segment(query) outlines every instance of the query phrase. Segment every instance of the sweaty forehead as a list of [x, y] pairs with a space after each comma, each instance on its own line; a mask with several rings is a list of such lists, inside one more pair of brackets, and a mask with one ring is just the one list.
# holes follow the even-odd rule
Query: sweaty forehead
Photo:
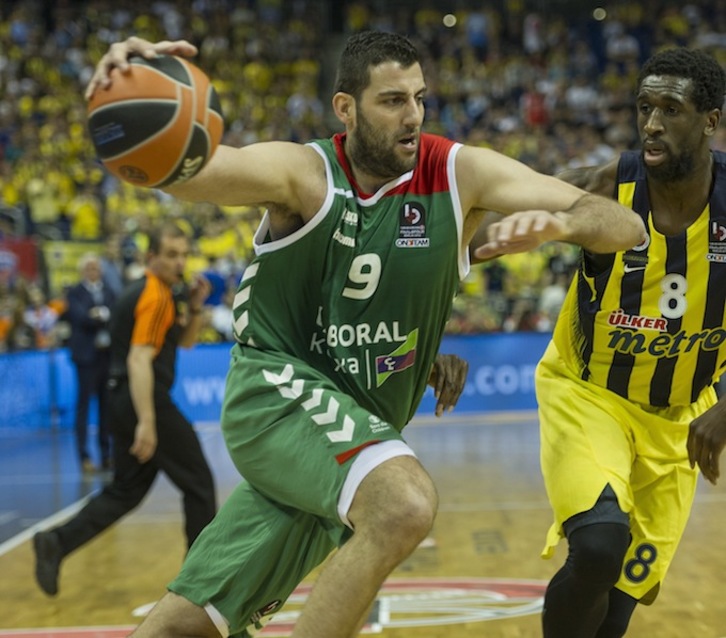
[[392, 61], [388, 61], [378, 65], [370, 67], [370, 82], [367, 90], [375, 94], [390, 92], [409, 92], [416, 93], [426, 88], [422, 70], [419, 64], [415, 63], [405, 68], [398, 62]]
[[639, 97], [648, 96], [654, 96], [669, 97], [674, 99], [689, 100], [692, 92], [692, 79], [668, 75], [649, 75], [644, 78], [641, 83], [639, 93]]

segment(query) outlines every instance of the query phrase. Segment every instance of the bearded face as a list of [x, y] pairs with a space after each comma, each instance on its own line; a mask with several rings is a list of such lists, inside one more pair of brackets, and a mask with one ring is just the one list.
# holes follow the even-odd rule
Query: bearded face
[[[376, 127], [366, 116], [360, 105], [357, 111], [356, 126], [348, 135], [347, 147], [351, 160], [363, 171], [372, 176], [388, 180], [393, 179], [413, 169], [417, 163], [419, 133], [414, 130], [404, 130], [399, 128], [395, 131], [389, 132], [382, 127]], [[403, 153], [401, 146], [402, 140], [415, 143], [415, 152]]]
[[663, 182], [673, 182], [680, 181], [693, 175], [699, 157], [703, 157], [704, 145], [708, 144], [703, 132], [707, 125], [707, 114], [698, 111], [692, 99], [692, 81], [687, 78], [665, 75], [650, 75], [642, 80], [637, 99], [638, 127], [643, 145], [642, 156], [649, 178]]
[[646, 170], [650, 178], [659, 181], [679, 181], [686, 178], [693, 173], [695, 164], [693, 151], [686, 149], [675, 155], [669, 152], [667, 159], [660, 164], [656, 165], [650, 165], [646, 163]]

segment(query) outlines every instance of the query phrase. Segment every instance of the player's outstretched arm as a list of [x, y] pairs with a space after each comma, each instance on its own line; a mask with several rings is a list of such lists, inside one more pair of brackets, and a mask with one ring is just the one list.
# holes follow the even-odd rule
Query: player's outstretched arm
[[[274, 141], [248, 145], [242, 148], [235, 148], [221, 144], [199, 172], [188, 178], [163, 187], [166, 192], [186, 201], [203, 201], [222, 206], [259, 205], [274, 207], [278, 215], [294, 214], [306, 221], [315, 214], [324, 201], [327, 186], [324, 162], [318, 153], [308, 146], [291, 142]], [[197, 53], [197, 48], [186, 40], [151, 42], [135, 36], [113, 44], [99, 61], [86, 92], [87, 98], [112, 86], [115, 75], [113, 68], [123, 72], [130, 70], [129, 58], [136, 55], [152, 58], [162, 55], [174, 55], [190, 57]]]
[[311, 148], [305, 145], [291, 142], [273, 141], [257, 143], [238, 148], [221, 144], [202, 170], [189, 180], [164, 188], [165, 192], [185, 201], [205, 201], [224, 206], [255, 205], [274, 205], [287, 210], [299, 212], [306, 220], [322, 205], [325, 195], [325, 168], [322, 158]]
[[502, 254], [528, 251], [548, 241], [563, 241], [577, 244], [593, 253], [609, 253], [627, 249], [640, 243], [645, 237], [645, 229], [641, 218], [631, 210], [608, 198], [592, 194], [562, 180], [536, 172], [525, 165], [492, 150], [464, 146], [457, 155], [456, 170], [462, 205], [465, 212], [478, 209], [493, 210], [506, 216], [488, 227], [487, 242], [474, 252], [479, 260]]

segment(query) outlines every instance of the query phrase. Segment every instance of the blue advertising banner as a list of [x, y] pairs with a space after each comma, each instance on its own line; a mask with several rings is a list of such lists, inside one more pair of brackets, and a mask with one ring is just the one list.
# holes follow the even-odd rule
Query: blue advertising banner
[[[48, 350], [19, 351], [0, 355], [0, 432], [7, 433], [18, 428], [35, 428], [72, 427], [73, 423], [77, 389], [76, 373], [67, 348]], [[91, 406], [89, 417], [90, 423], [96, 423], [97, 407], [94, 401]]]
[[[456, 408], [456, 412], [486, 412], [534, 410], [536, 406], [533, 377], [535, 367], [550, 340], [550, 334], [538, 333], [485, 334], [445, 336], [440, 352], [447, 354], [455, 354], [469, 361], [469, 373], [465, 389]], [[219, 417], [229, 355], [229, 346], [202, 346], [179, 352], [177, 381], [173, 393], [174, 397], [182, 411], [194, 421], [217, 421]], [[433, 391], [430, 387], [424, 396], [418, 414], [433, 415], [435, 405]]]
[[[455, 412], [487, 412], [535, 410], [534, 371], [550, 340], [551, 333], [496, 333], [481, 335], [461, 335], [444, 337], [440, 350], [441, 354], [456, 354], [469, 362], [469, 372], [465, 388]], [[435, 401], [432, 388], [428, 388], [419, 408], [418, 415], [429, 415], [434, 413]]]
[[49, 353], [45, 351], [27, 351], [0, 355], [0, 429], [5, 430], [20, 427], [37, 427], [50, 426], [52, 390], [52, 377], [54, 370], [49, 361]]
[[[546, 348], [550, 335], [539, 333], [497, 334], [446, 336], [440, 352], [459, 355], [470, 364], [466, 386], [456, 410], [460, 413], [534, 410], [536, 406], [533, 378], [535, 366]], [[72, 427], [77, 383], [75, 373], [66, 348], [52, 351], [32, 351], [0, 355], [0, 406], [0, 429], [23, 427]], [[231, 344], [199, 345], [191, 349], [180, 349], [177, 366], [177, 380], [172, 393], [175, 401], [192, 422], [215, 422], [219, 420], [230, 353]], [[434, 391], [429, 388], [424, 396], [418, 414], [433, 415], [435, 407]], [[96, 406], [92, 405], [91, 422], [95, 424]]]
[[180, 349], [178, 354], [176, 382], [171, 395], [183, 413], [193, 422], [215, 422], [219, 420], [230, 356], [231, 344], [221, 344], [217, 345], [199, 345], [191, 349]]

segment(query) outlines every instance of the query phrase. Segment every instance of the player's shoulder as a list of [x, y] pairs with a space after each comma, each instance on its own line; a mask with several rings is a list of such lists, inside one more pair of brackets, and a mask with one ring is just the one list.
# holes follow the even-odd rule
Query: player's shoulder
[[450, 150], [458, 143], [448, 138], [436, 134], [426, 133], [422, 133], [420, 137], [420, 146], [421, 156], [438, 155], [443, 155], [447, 156]]
[[452, 155], [452, 150], [457, 143], [447, 138], [433, 134], [421, 134], [417, 164], [412, 176], [410, 183], [411, 190], [420, 193], [429, 193], [444, 191], [450, 188], [449, 180]]
[[434, 134], [422, 133], [420, 139], [420, 144], [418, 158], [418, 172], [422, 171], [427, 173], [432, 171], [437, 172], [447, 165], [452, 155], [452, 149], [462, 145], [448, 138]]

